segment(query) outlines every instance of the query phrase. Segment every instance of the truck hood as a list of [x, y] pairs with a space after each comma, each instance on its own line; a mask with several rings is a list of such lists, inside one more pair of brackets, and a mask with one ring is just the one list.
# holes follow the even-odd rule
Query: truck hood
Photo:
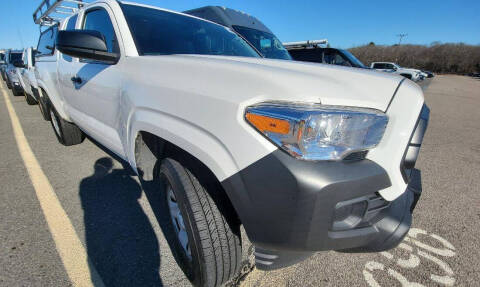
[[152, 56], [130, 57], [125, 58], [126, 69], [137, 79], [138, 71], [142, 71], [142, 80], [145, 84], [152, 85], [171, 86], [177, 89], [194, 90], [199, 94], [239, 103], [251, 103], [265, 101], [289, 101], [315, 103], [330, 105], [349, 106], [369, 108], [385, 111], [403, 77], [379, 72], [372, 70], [303, 62], [257, 58], [195, 55], [168, 55], [164, 56]]

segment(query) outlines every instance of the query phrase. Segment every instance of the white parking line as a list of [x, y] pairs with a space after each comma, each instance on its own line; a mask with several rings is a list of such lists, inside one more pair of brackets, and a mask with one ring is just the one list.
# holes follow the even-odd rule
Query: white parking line
[[2, 82], [0, 88], [2, 92], [12, 124], [13, 131], [19, 151], [29, 175], [37, 197], [55, 243], [56, 247], [69, 278], [74, 286], [104, 286], [103, 282], [93, 265], [89, 260], [86, 251], [65, 211], [62, 207], [52, 187], [30, 147], [22, 128], [19, 120]]

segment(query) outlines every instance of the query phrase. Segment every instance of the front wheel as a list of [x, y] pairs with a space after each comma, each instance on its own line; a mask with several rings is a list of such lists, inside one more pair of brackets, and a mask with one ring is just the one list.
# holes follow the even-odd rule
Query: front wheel
[[174, 240], [174, 253], [183, 270], [195, 286], [220, 286], [234, 276], [238, 270], [242, 254], [239, 226], [235, 224], [229, 225], [226, 219], [219, 209], [207, 190], [199, 181], [192, 172], [173, 159], [167, 158], [161, 162], [158, 176], [163, 187], [166, 204], [175, 235]]

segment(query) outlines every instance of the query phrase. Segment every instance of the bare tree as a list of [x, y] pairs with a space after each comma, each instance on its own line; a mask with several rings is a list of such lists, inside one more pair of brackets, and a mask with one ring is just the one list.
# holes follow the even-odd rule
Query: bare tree
[[370, 45], [371, 44], [352, 48], [348, 50], [366, 64], [377, 61], [382, 61], [395, 62], [401, 66], [421, 69], [439, 73], [448, 73], [467, 74], [476, 72], [480, 72], [480, 45], [469, 45], [462, 43], [444, 43], [435, 42], [428, 46], [424, 45], [396, 45], [392, 46]]

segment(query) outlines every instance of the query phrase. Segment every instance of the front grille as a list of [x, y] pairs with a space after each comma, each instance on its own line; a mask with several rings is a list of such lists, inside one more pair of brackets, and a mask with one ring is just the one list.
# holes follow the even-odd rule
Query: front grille
[[356, 161], [365, 159], [368, 152], [369, 151], [360, 151], [349, 154], [344, 159], [344, 160], [349, 161]]

